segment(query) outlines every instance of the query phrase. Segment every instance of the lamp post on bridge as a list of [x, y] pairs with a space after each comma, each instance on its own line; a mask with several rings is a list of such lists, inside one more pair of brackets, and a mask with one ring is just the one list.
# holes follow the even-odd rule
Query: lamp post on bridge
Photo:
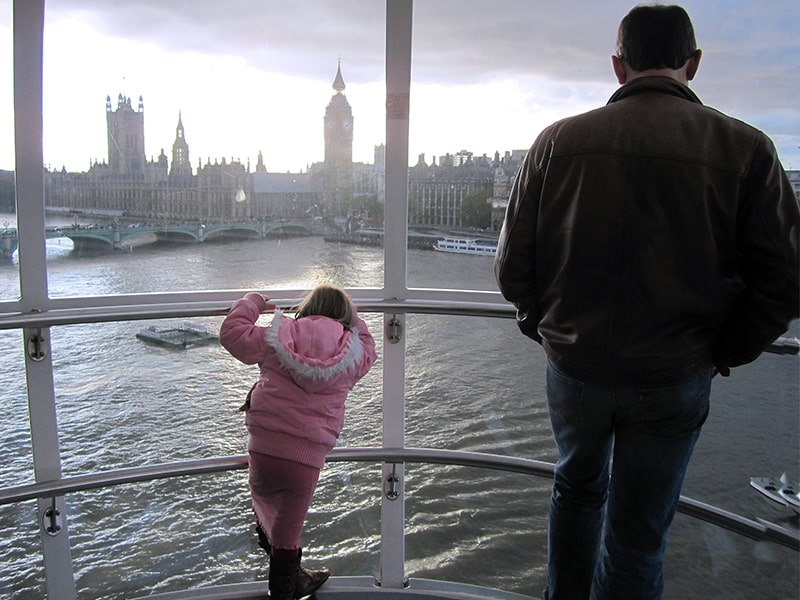
[[4, 220], [4, 230], [2, 236], [2, 244], [0, 247], [0, 256], [10, 259], [16, 249], [16, 242], [15, 237], [8, 230], [9, 222]]
[[121, 242], [120, 221], [119, 217], [114, 217], [112, 224], [113, 238], [113, 242], [114, 248], [120, 248]]

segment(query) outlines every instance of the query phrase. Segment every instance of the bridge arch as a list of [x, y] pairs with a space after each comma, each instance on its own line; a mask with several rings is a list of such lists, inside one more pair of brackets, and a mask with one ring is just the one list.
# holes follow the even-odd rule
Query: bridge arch
[[312, 228], [307, 224], [295, 222], [281, 222], [268, 224], [267, 225], [264, 230], [264, 237], [278, 237], [286, 235], [291, 236], [310, 236], [313, 232]]
[[260, 239], [262, 236], [260, 223], [245, 222], [239, 223], [209, 223], [204, 226], [204, 240], [223, 238], [252, 239]]
[[96, 250], [101, 249], [103, 250], [115, 247], [113, 230], [109, 229], [75, 229], [63, 231], [63, 236], [71, 239], [75, 250]]

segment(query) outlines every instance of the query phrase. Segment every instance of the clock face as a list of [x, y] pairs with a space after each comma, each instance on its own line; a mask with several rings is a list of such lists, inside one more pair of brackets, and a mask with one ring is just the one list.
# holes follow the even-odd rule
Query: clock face
[[351, 121], [348, 119], [343, 119], [342, 124], [344, 130], [349, 130], [351, 127]]

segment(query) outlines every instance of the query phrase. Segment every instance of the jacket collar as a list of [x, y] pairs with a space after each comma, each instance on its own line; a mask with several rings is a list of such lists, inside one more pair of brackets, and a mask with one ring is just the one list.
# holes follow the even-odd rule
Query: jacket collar
[[608, 104], [642, 93], [657, 93], [669, 95], [681, 98], [695, 103], [702, 104], [702, 102], [696, 94], [687, 86], [669, 77], [661, 76], [653, 76], [649, 77], [639, 77], [620, 87], [609, 99]]

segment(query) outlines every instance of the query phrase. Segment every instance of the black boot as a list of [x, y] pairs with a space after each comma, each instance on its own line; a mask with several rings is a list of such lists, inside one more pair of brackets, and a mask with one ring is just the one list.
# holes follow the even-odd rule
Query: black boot
[[297, 577], [300, 567], [300, 561], [299, 552], [279, 549], [274, 549], [270, 555], [269, 580], [268, 587], [271, 600], [295, 600], [295, 593]]
[[268, 538], [266, 534], [258, 523], [255, 526], [255, 530], [259, 539], [259, 546], [264, 549], [268, 556], [271, 554], [271, 545]]
[[[312, 570], [306, 569], [300, 566], [297, 574], [294, 599], [304, 598], [312, 594], [324, 584], [330, 576], [330, 572], [328, 569]], [[298, 552], [298, 558], [302, 557], [302, 548]]]
[[[298, 600], [312, 594], [322, 586], [330, 576], [330, 571], [327, 569], [314, 570], [306, 569], [301, 566], [297, 574], [294, 595], [294, 599]], [[266, 551], [267, 555], [271, 555], [271, 545], [268, 538], [260, 525], [256, 524], [255, 529], [259, 539], [259, 546]], [[299, 559], [302, 555], [302, 548], [298, 551]]]

